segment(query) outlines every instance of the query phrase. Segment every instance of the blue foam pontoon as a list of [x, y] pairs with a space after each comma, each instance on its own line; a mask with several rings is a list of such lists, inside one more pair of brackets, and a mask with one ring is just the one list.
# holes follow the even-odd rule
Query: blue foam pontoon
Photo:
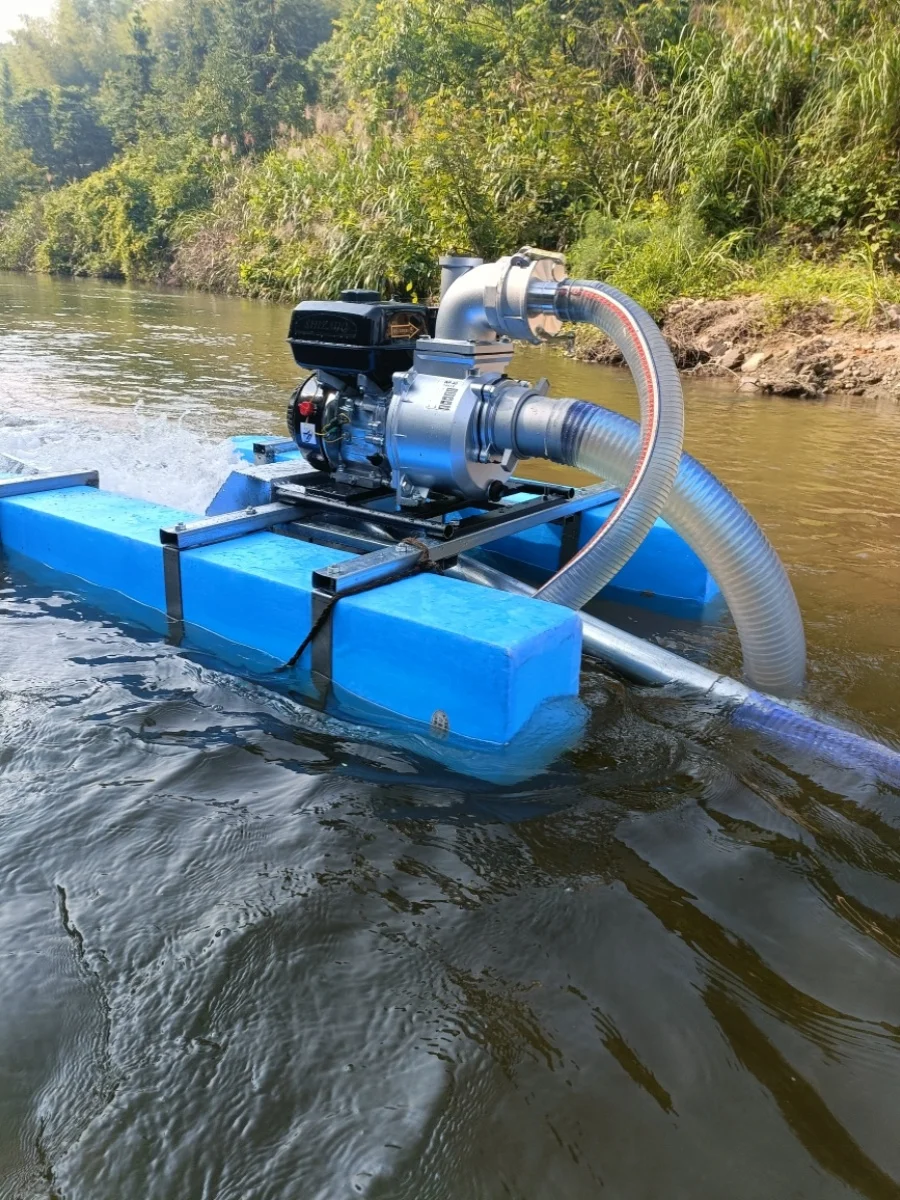
[[[340, 601], [332, 619], [330, 682], [338, 701], [389, 714], [443, 737], [451, 735], [485, 745], [507, 746], [547, 701], [578, 697], [582, 629], [576, 615], [567, 609], [481, 588], [464, 581], [431, 574], [419, 574]], [[182, 633], [187, 646], [210, 647], [239, 665], [271, 670], [289, 659], [313, 623], [313, 572], [353, 557], [346, 553], [263, 530], [179, 551]], [[178, 510], [81, 485], [29, 492], [40, 480], [0, 481], [0, 541], [6, 554], [38, 563], [111, 594], [136, 603], [165, 622], [168, 602], [161, 529], [187, 525], [196, 518]], [[311, 646], [291, 671], [291, 684], [313, 698]]]
[[[244, 465], [235, 468], [213, 499], [203, 520], [181, 510], [104, 491], [95, 472], [0, 479], [0, 545], [7, 557], [30, 573], [58, 572], [59, 584], [86, 594], [106, 609], [159, 630], [188, 651], [213, 653], [220, 662], [356, 719], [404, 731], [405, 744], [482, 777], [510, 779], [534, 772], [577, 739], [585, 716], [578, 698], [582, 623], [570, 609], [490, 589], [439, 573], [396, 573], [397, 545], [384, 549], [394, 574], [343, 590], [342, 570], [353, 584], [362, 561], [379, 560], [362, 532], [306, 522], [303, 481], [318, 476], [297, 451], [276, 438], [239, 438], [232, 441]], [[718, 592], [694, 553], [661, 521], [640, 550], [604, 593], [681, 615], [702, 613]], [[515, 521], [508, 536], [491, 535], [489, 555], [522, 576], [543, 577], [599, 527], [615, 503], [615, 493], [598, 488], [547, 499], [578, 516], [577, 524]], [[442, 517], [465, 528], [483, 517], [480, 509], [466, 509]], [[509, 499], [526, 514], [542, 484]], [[516, 748], [502, 767], [495, 754]], [[485, 535], [474, 536], [476, 552]]]

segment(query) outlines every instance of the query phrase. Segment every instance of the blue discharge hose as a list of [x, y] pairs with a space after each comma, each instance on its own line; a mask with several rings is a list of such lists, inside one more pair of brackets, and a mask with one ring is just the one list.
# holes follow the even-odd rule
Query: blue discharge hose
[[[703, 698], [720, 703], [732, 725], [753, 730], [812, 754], [820, 761], [842, 769], [855, 769], [892, 787], [900, 788], [900, 752], [850, 731], [839, 729], [782, 701], [751, 688], [734, 679], [716, 673], [590, 615], [581, 612], [584, 652], [614, 668], [618, 673], [639, 684], [654, 686], [674, 685]], [[535, 588], [465, 556], [453, 571], [471, 582], [532, 596]]]
[[734, 706], [730, 713], [732, 724], [774, 736], [779, 742], [797, 746], [822, 761], [841, 768], [853, 768], [873, 777], [893, 788], [900, 789], [900, 753], [888, 746], [843, 729], [837, 728], [757, 692], [751, 692], [744, 701]]

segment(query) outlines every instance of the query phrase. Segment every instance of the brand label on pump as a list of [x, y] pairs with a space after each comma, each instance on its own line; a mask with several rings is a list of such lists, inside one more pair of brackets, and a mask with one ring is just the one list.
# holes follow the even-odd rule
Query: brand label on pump
[[440, 411], [450, 411], [456, 398], [459, 385], [457, 381], [453, 381], [446, 384], [443, 391], [440, 402], [438, 407]]
[[314, 423], [310, 422], [302, 422], [300, 425], [300, 441], [302, 445], [316, 447], [316, 431]]

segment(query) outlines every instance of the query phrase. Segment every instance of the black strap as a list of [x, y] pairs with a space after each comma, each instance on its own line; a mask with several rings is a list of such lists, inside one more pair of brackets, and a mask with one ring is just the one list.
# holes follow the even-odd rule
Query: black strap
[[167, 626], [168, 642], [177, 647], [182, 645], [185, 631], [181, 572], [180, 551], [176, 545], [163, 545], [162, 550]]
[[347, 587], [331, 596], [307, 634], [294, 653], [287, 661], [275, 669], [275, 673], [283, 672], [296, 666], [304, 652], [329, 621], [339, 600], [345, 597], [361, 594], [409, 577], [420, 570], [431, 569], [433, 565], [427, 558], [428, 548], [414, 538], [406, 539], [406, 543], [420, 549], [420, 554], [411, 561], [402, 571], [385, 578], [371, 580]]

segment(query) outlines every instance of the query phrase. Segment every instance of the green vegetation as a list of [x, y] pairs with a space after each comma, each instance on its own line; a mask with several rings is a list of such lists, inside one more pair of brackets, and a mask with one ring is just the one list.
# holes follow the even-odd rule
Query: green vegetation
[[659, 314], [672, 298], [762, 291], [775, 320], [797, 307], [829, 302], [838, 316], [868, 322], [900, 295], [900, 33], [894, 0], [283, 0], [60, 0], [52, 22], [31, 22], [0, 50], [0, 267], [156, 279], [274, 298], [333, 293], [351, 283], [425, 296], [436, 284], [436, 256], [445, 249], [495, 256], [525, 243], [565, 249], [573, 272], [610, 279]]

